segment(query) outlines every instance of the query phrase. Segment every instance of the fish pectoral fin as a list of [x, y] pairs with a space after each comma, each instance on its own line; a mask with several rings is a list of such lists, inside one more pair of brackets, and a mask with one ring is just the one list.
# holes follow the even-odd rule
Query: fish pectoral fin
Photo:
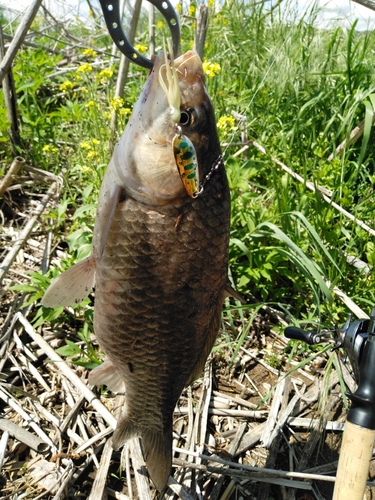
[[123, 392], [125, 388], [124, 380], [118, 376], [118, 371], [112, 363], [112, 362], [105, 358], [103, 363], [99, 366], [90, 371], [89, 375], [88, 380], [91, 385], [106, 385], [111, 391], [116, 392]]
[[50, 285], [42, 298], [41, 303], [43, 306], [52, 308], [60, 306], [69, 306], [80, 302], [88, 296], [95, 283], [95, 259], [90, 255], [90, 256], [70, 268], [58, 276]]
[[242, 296], [242, 295], [233, 288], [229, 280], [228, 280], [224, 287], [224, 291], [225, 291], [227, 297], [231, 297], [230, 296], [238, 300], [243, 304], [247, 302], [245, 300]]
[[118, 450], [129, 439], [136, 436], [141, 436], [142, 440], [142, 447], [147, 468], [148, 473], [151, 479], [158, 491], [162, 491], [166, 484], [171, 471], [172, 463], [172, 425], [163, 432], [158, 430], [146, 429], [139, 429], [134, 421], [127, 416], [125, 410], [124, 416], [120, 418], [113, 436], [113, 449]]

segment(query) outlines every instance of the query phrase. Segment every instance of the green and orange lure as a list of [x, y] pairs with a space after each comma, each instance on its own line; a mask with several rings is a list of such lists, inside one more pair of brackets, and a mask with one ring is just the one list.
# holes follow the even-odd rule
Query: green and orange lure
[[199, 178], [198, 163], [194, 146], [190, 139], [186, 136], [182, 134], [181, 128], [178, 124], [181, 118], [180, 105], [180, 90], [177, 72], [174, 63], [172, 41], [168, 38], [169, 51], [171, 55], [171, 59], [169, 62], [164, 40], [163, 40], [165, 63], [160, 67], [159, 81], [167, 97], [170, 108], [171, 118], [176, 124], [177, 132], [173, 139], [172, 145], [175, 159], [179, 174], [186, 191], [190, 197], [195, 198], [201, 193], [199, 182]]
[[190, 139], [186, 136], [182, 134], [180, 129], [178, 126], [178, 132], [173, 139], [172, 145], [176, 163], [179, 173], [181, 179], [187, 193], [190, 197], [194, 198], [198, 196], [200, 187], [199, 184], [199, 178], [198, 163], [194, 146]]

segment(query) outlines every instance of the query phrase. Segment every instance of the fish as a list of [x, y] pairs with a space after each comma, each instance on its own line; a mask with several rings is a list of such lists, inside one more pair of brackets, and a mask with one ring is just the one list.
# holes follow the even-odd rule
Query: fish
[[[172, 434], [173, 412], [183, 389], [199, 376], [216, 339], [221, 323], [221, 312], [224, 300], [229, 295], [236, 295], [228, 280], [228, 256], [230, 213], [230, 194], [217, 132], [213, 107], [205, 86], [205, 79], [201, 59], [195, 51], [189, 51], [174, 60], [180, 99], [177, 125], [173, 120], [166, 92], [162, 85], [166, 62], [163, 51], [158, 54], [123, 134], [115, 147], [101, 185], [95, 222], [91, 255], [58, 276], [45, 293], [41, 304], [47, 307], [77, 303], [84, 299], [95, 285], [94, 330], [98, 342], [105, 354], [105, 362], [90, 372], [89, 382], [94, 385], [106, 385], [113, 391], [125, 390], [125, 404], [113, 436], [113, 447], [118, 450], [129, 438], [140, 436], [148, 473], [157, 490], [161, 491], [165, 486], [172, 467]], [[198, 187], [186, 188], [176, 162], [176, 128], [178, 137], [186, 138], [185, 145], [192, 145], [196, 164], [191, 170], [198, 178]]]

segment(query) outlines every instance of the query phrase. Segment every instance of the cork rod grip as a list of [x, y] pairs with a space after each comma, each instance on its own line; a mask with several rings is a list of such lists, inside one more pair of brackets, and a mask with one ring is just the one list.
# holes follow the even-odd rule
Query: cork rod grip
[[336, 478], [333, 500], [343, 500], [347, 499], [354, 500], [363, 500], [364, 493], [368, 476], [369, 466], [372, 455], [375, 437], [375, 430], [366, 429], [347, 421], [345, 426], [338, 467]]

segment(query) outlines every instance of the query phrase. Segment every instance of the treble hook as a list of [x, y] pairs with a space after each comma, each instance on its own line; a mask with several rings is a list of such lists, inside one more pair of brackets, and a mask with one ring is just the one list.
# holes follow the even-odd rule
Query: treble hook
[[[141, 55], [132, 45], [127, 38], [122, 28], [119, 5], [119, 0], [99, 0], [100, 2], [106, 24], [109, 32], [114, 42], [121, 52], [129, 59], [140, 66], [150, 69], [153, 67], [153, 62], [149, 59]], [[172, 37], [174, 58], [178, 57], [180, 44], [180, 27], [178, 17], [176, 12], [169, 0], [147, 0], [155, 6], [167, 21]]]

